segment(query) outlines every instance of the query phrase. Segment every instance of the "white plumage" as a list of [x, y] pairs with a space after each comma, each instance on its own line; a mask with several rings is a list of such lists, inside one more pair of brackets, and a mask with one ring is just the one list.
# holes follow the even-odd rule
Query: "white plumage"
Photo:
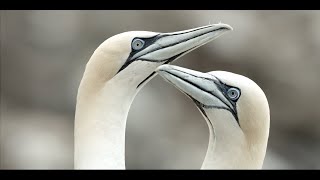
[[169, 63], [187, 53], [203, 45], [216, 38], [225, 32], [232, 29], [229, 25], [223, 24], [215, 24], [178, 32], [168, 33], [159, 33], [143, 31], [134, 31], [122, 33], [114, 36], [108, 39], [99, 46], [95, 51], [87, 64], [78, 92], [75, 119], [75, 152], [74, 161], [76, 169], [125, 169], [125, 131], [127, 115], [134, 97], [139, 91], [151, 78], [155, 76], [154, 70], [159, 66], [165, 63]]
[[165, 79], [193, 100], [205, 119], [208, 125], [210, 134], [208, 147], [206, 155], [202, 165], [202, 169], [258, 169], [262, 168], [263, 163], [266, 152], [267, 144], [269, 135], [270, 117], [269, 107], [267, 99], [263, 91], [255, 82], [244, 76], [224, 71], [213, 71], [208, 73], [204, 73], [180, 67], [169, 65], [162, 65], [155, 70]]

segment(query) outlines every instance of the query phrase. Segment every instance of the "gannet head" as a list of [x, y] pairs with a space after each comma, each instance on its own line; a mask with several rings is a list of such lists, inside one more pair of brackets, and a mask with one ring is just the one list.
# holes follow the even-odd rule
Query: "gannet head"
[[111, 37], [102, 43], [95, 51], [87, 65], [84, 79], [99, 84], [103, 84], [107, 83], [112, 84], [121, 84], [121, 88], [130, 88], [139, 89], [149, 80], [155, 75], [154, 70], [160, 65], [169, 63], [187, 53], [201, 46], [218, 37], [224, 33], [233, 29], [228, 25], [219, 23], [205, 26], [183, 31], [167, 33], [163, 33], [143, 31], [133, 31], [121, 33]]
[[213, 71], [206, 73], [196, 71], [180, 67], [169, 65], [162, 65], [155, 70], [165, 79], [193, 100], [208, 123], [210, 130], [214, 135], [216, 141], [220, 140], [224, 142], [226, 146], [231, 148], [225, 148], [222, 153], [231, 152], [230, 159], [235, 163], [242, 163], [245, 168], [256, 167], [261, 167], [265, 156], [269, 132], [270, 115], [268, 101], [263, 91], [255, 82], [244, 76], [229, 72], [223, 71]]

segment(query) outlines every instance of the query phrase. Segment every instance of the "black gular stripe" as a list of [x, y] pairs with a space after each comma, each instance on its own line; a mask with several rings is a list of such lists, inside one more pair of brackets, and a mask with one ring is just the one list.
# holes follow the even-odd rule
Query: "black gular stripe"
[[[145, 41], [144, 47], [142, 49], [138, 50], [136, 50], [132, 49], [132, 50], [124, 65], [123, 65], [117, 73], [118, 73], [124, 69], [129, 65], [136, 59], [144, 55], [155, 51], [173, 46], [190, 40], [212, 32], [224, 29], [228, 29], [226, 27], [222, 27], [205, 33], [200, 34], [191, 38], [182, 40], [182, 41], [167, 45], [168, 46], [160, 46], [154, 49], [142, 54], [134, 59], [130, 59], [138, 52], [141, 51], [146, 48], [152, 44], [156, 41], [164, 37], [168, 36], [185, 34], [188, 33], [203, 29], [208, 28], [208, 26], [200, 28], [199, 28], [189, 31], [173, 34], [159, 34], [153, 37], [147, 38], [139, 38]], [[151, 61], [153, 60], [145, 59], [140, 59], [138, 60], [145, 61]], [[161, 61], [156, 61], [159, 62], [163, 62], [167, 60], [163, 60]], [[132, 39], [134, 40], [138, 38], [136, 38]], [[195, 48], [190, 48], [193, 49]]]
[[[231, 107], [223, 100], [222, 99], [211, 92], [204, 89], [199, 86], [198, 85], [191, 82], [185, 79], [183, 79], [167, 71], [166, 72], [188, 83], [201, 90], [210, 94], [218, 99], [228, 107], [228, 108], [216, 106], [208, 106], [200, 103], [202, 107], [210, 108], [223, 109], [227, 110], [228, 111], [233, 115], [237, 122], [239, 126], [240, 126], [237, 114], [236, 107], [236, 103], [231, 101], [230, 101], [228, 97], [226, 97], [232, 105], [234, 107]], [[224, 84], [218, 78], [218, 81], [216, 81], [212, 79], [201, 77], [195, 76], [195, 75], [184, 72], [177, 69], [174, 70], [179, 71], [181, 72], [189, 75], [192, 76], [199, 78], [203, 78], [204, 79], [209, 80], [216, 84], [220, 91], [223, 91], [223, 89], [221, 88]], [[223, 92], [223, 95], [225, 96], [227, 95]], [[216, 78], [215, 75], [214, 77]], [[192, 95], [187, 95], [190, 96]]]
[[[171, 62], [176, 59], [184, 53], [186, 53], [184, 52], [182, 53], [181, 53], [166, 60], [165, 59], [165, 63], [162, 64], [167, 64]], [[137, 88], [138, 88], [146, 81], [150, 78], [156, 73], [154, 72], [153, 71], [150, 75], [141, 82], [138, 84]]]
[[154, 72], [153, 71], [150, 75], [141, 82], [140, 82], [136, 88], [137, 89], [146, 81], [150, 78], [156, 73]]

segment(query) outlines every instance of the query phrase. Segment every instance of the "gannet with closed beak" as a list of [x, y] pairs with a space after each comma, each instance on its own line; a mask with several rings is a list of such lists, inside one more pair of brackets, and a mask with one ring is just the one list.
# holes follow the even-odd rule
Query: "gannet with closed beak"
[[207, 123], [209, 128], [209, 142], [207, 152], [201, 168], [204, 169], [261, 169], [262, 167], [266, 151], [269, 134], [270, 115], [268, 101], [263, 91], [255, 82], [244, 76], [224, 71], [213, 71], [206, 73], [196, 71], [172, 65], [162, 65], [155, 70], [166, 80], [172, 84], [194, 101]]
[[78, 90], [77, 101], [75, 116], [75, 146], [74, 165], [76, 169], [125, 169], [125, 135], [126, 121], [129, 109], [135, 96], [139, 91], [155, 74], [154, 70], [159, 66], [163, 64], [169, 63], [187, 53], [205, 44], [232, 29], [229, 25], [219, 23], [182, 31], [170, 33], [161, 33], [142, 31], [135, 31], [125, 32], [111, 37], [102, 43], [95, 51], [88, 62]]

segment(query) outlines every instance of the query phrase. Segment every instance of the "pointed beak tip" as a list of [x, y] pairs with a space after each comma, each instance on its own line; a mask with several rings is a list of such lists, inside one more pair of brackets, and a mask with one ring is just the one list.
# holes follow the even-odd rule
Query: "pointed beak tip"
[[157, 70], [154, 70], [158, 73], [161, 72], [166, 71], [170, 69], [170, 65], [165, 65], [167, 64], [163, 65], [162, 65], [155, 69]]
[[155, 72], [159, 73], [159, 71], [161, 71], [160, 67], [162, 66], [159, 67], [155, 69]]
[[233, 31], [233, 28], [229, 25], [227, 25], [227, 28], [232, 31]]
[[232, 32], [233, 28], [233, 26], [232, 28], [229, 24], [221, 23], [222, 22], [215, 24], [208, 25], [211, 26], [212, 26], [216, 28], [217, 29], [225, 30], [226, 31], [231, 30]]
[[224, 28], [226, 30], [231, 30], [232, 32], [233, 29], [230, 25], [222, 23], [217, 24], [222, 28]]

